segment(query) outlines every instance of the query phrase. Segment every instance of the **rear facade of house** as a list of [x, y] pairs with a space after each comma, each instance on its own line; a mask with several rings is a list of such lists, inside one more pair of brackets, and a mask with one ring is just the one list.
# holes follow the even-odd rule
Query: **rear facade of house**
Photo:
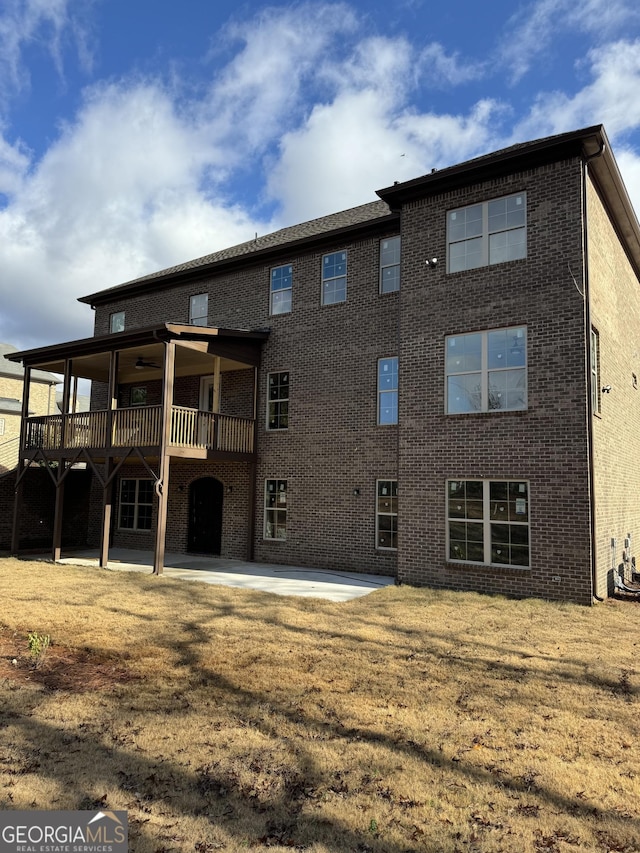
[[[638, 435], [640, 352], [640, 232], [604, 132], [599, 126], [514, 147], [378, 191], [379, 201], [284, 231], [82, 299], [95, 308], [95, 339], [114, 349], [134, 331], [176, 324], [176, 328], [245, 330], [259, 338], [259, 356], [252, 365], [226, 351], [222, 340], [210, 367], [176, 369], [170, 397], [175, 409], [218, 412], [254, 424], [252, 454], [174, 453], [162, 479], [143, 451], [114, 457], [110, 478], [114, 512], [103, 514], [105, 485], [95, 478], [88, 541], [97, 545], [108, 521], [110, 545], [153, 548], [157, 533], [158, 487], [166, 498], [165, 548], [267, 562], [394, 575], [403, 583], [589, 603], [609, 593], [612, 567], [621, 564], [629, 577], [635, 541], [640, 536]], [[93, 381], [92, 409], [142, 410], [159, 405], [166, 390], [165, 344], [158, 340], [109, 394], [106, 382]], [[24, 352], [25, 364], [53, 369], [49, 351]], [[185, 348], [203, 345], [195, 331]]]

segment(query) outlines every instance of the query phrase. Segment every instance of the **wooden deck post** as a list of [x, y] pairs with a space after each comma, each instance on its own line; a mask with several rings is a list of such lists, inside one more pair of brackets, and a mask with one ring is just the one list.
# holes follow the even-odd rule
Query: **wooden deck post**
[[161, 441], [160, 452], [160, 468], [159, 479], [156, 485], [156, 492], [158, 499], [158, 506], [156, 530], [153, 574], [158, 575], [162, 574], [164, 565], [167, 511], [169, 490], [170, 457], [167, 451], [171, 434], [172, 411], [174, 388], [175, 364], [175, 343], [172, 341], [165, 343], [163, 371]]
[[61, 555], [62, 529], [65, 486], [65, 479], [63, 475], [65, 471], [65, 458], [59, 460], [58, 475], [56, 481], [55, 507], [54, 516], [52, 554], [52, 558], [54, 562], [60, 561]]
[[109, 549], [111, 526], [114, 485], [111, 478], [111, 474], [113, 469], [113, 461], [109, 456], [105, 462], [102, 507], [102, 523], [99, 562], [100, 568], [107, 568], [108, 564]]

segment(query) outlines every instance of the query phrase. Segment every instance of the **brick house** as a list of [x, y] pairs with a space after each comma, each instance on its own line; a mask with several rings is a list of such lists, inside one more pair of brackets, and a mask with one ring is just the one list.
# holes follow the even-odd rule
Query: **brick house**
[[[640, 230], [602, 125], [515, 146], [377, 191], [380, 200], [283, 230], [83, 298], [95, 311], [95, 337], [13, 355], [27, 367], [64, 373], [66, 414], [73, 376], [92, 379], [92, 412], [28, 419], [21, 459], [60, 463], [53, 551], [59, 557], [65, 470], [84, 460], [94, 473], [88, 536], [106, 564], [110, 544], [155, 549], [155, 572], [161, 571], [165, 548], [281, 563], [394, 574], [398, 582], [590, 603], [608, 594], [611, 568], [622, 563], [629, 575], [635, 538], [640, 536], [638, 415]], [[22, 533], [16, 510], [12, 545], [17, 551]]]
[[[0, 476], [16, 467], [18, 462], [20, 429], [22, 410], [22, 399], [24, 380], [24, 371], [21, 365], [8, 360], [6, 356], [17, 352], [17, 348], [9, 343], [0, 343]], [[29, 413], [35, 415], [47, 415], [56, 411], [55, 402], [55, 387], [60, 380], [49, 373], [37, 370], [32, 372], [29, 408]]]

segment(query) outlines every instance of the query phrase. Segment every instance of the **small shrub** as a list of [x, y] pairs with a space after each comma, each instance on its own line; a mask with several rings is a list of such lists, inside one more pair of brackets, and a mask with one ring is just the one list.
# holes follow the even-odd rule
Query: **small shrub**
[[51, 640], [49, 634], [39, 634], [36, 632], [31, 632], [28, 636], [28, 645], [31, 656], [35, 666], [37, 668], [41, 666], [46, 656], [46, 653], [51, 644]]

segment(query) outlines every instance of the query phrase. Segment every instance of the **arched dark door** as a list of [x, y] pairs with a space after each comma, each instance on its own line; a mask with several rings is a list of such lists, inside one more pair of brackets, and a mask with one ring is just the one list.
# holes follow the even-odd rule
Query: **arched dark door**
[[223, 497], [224, 493], [223, 483], [214, 478], [208, 477], [196, 480], [190, 486], [189, 495], [188, 551], [192, 552], [219, 555], [221, 551]]

